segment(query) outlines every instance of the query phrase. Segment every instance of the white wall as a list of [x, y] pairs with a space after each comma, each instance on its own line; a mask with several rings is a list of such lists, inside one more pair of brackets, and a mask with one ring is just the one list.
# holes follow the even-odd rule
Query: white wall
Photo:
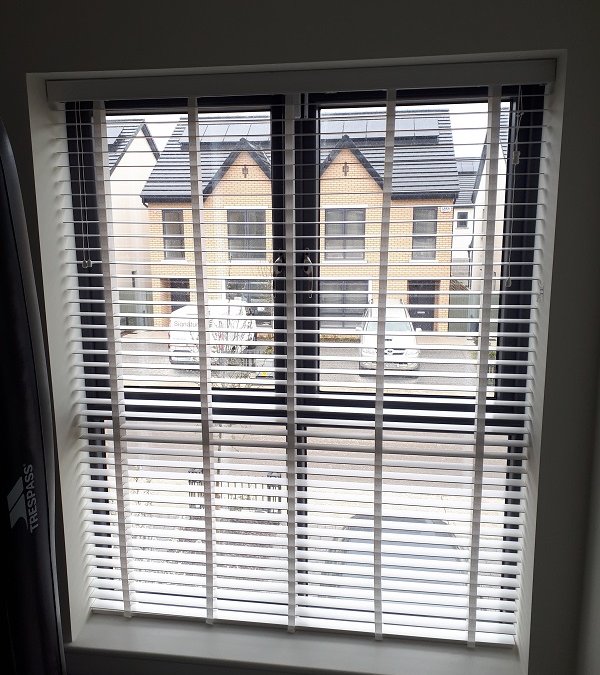
[[[600, 346], [600, 266], [597, 261], [600, 244], [596, 197], [599, 182], [597, 117], [600, 101], [595, 75], [598, 63], [596, 0], [566, 2], [507, 0], [499, 5], [472, 0], [449, 2], [409, 3], [387, 0], [369, 4], [361, 0], [306, 1], [285, 7], [275, 0], [184, 3], [126, 3], [107, 0], [100, 5], [64, 0], [53, 3], [37, 3], [33, 12], [30, 3], [4, 3], [0, 40], [0, 113], [12, 139], [23, 188], [34, 254], [39, 259], [34, 181], [26, 81], [27, 72], [111, 71], [346, 60], [446, 57], [460, 52], [464, 54], [567, 50], [567, 65], [560, 189], [558, 193], [556, 246], [549, 340], [536, 541], [537, 558], [557, 560], [556, 566], [538, 566], [532, 584], [530, 674], [573, 675], [583, 627], [580, 622], [591, 483], [598, 492], [600, 477], [591, 478], [597, 410], [597, 377]], [[600, 663], [591, 663], [592, 672], [600, 672]], [[571, 498], [558, 497], [567, 487]]]
[[[123, 262], [117, 266], [118, 273], [131, 277], [133, 271], [139, 275], [149, 274], [150, 251], [136, 250], [142, 248], [149, 248], [149, 241], [140, 236], [148, 233], [148, 210], [142, 203], [140, 194], [152, 170], [156, 163], [156, 159], [143, 132], [139, 130], [110, 176], [111, 209], [114, 231], [120, 235], [119, 246], [133, 250], [120, 252], [119, 258]], [[148, 280], [142, 278], [139, 286], [151, 286]], [[132, 282], [123, 280], [121, 285], [129, 286]]]
[[[581, 660], [581, 675], [597, 675], [600, 669], [600, 641], [599, 637], [600, 629], [600, 489], [596, 489], [593, 497], [590, 521], [587, 565], [586, 570], [586, 591], [584, 599], [584, 621], [582, 629]], [[600, 485], [600, 395], [598, 401], [598, 423], [595, 458], [593, 469], [593, 481], [596, 486]], [[599, 395], [600, 393], [600, 379], [599, 381]]]

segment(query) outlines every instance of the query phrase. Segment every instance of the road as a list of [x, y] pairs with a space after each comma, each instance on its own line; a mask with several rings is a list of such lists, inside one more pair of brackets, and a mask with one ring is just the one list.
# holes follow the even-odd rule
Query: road
[[[386, 373], [385, 388], [388, 393], [419, 390], [441, 392], [450, 392], [466, 388], [474, 392], [477, 382], [476, 348], [471, 339], [441, 335], [418, 338], [421, 362], [419, 370], [411, 372]], [[127, 333], [124, 338], [122, 365], [125, 382], [131, 377], [138, 381], [142, 378], [146, 384], [153, 381], [185, 386], [197, 381], [195, 366], [171, 364], [168, 357], [167, 340], [149, 342], [165, 335], [141, 330]], [[375, 389], [375, 375], [373, 371], [358, 371], [359, 344], [326, 342], [320, 346], [321, 361], [320, 378], [321, 388], [326, 391], [348, 391], [367, 392]], [[263, 388], [272, 386], [272, 379], [253, 378], [248, 381], [248, 386], [254, 388], [258, 386]], [[264, 351], [258, 346], [256, 353]], [[271, 361], [267, 358], [266, 362], [270, 367]]]

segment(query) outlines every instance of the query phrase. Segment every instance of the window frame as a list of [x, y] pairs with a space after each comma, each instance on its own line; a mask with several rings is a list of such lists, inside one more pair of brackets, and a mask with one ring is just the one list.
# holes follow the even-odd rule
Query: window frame
[[[162, 215], [163, 239], [163, 255], [165, 260], [175, 261], [176, 260], [185, 260], [186, 256], [185, 251], [185, 225], [183, 212], [184, 208], [162, 208]], [[172, 226], [175, 225], [180, 225], [181, 234], [173, 234], [167, 232], [167, 226]], [[178, 213], [178, 218], [171, 220], [167, 220], [165, 214], [173, 214]]]
[[[324, 260], [353, 263], [357, 262], [364, 261], [366, 257], [365, 243], [366, 233], [366, 208], [358, 206], [356, 207], [329, 207], [325, 208], [323, 247], [322, 253]], [[350, 220], [346, 217], [334, 220], [329, 220], [328, 217], [333, 211], [340, 211], [345, 217], [349, 211], [361, 212], [362, 216], [361, 220]], [[362, 233], [357, 235], [353, 233], [348, 235], [347, 229], [350, 224], [357, 224], [362, 225]], [[333, 235], [328, 232], [328, 226], [334, 225], [342, 225], [341, 233]], [[342, 244], [334, 251], [328, 248], [332, 241], [338, 241]], [[354, 249], [347, 245], [352, 241], [357, 241], [360, 245]]]
[[[244, 262], [251, 263], [261, 261], [266, 261], [268, 256], [266, 211], [261, 208], [245, 207], [227, 208], [227, 245], [228, 257], [230, 262]], [[262, 234], [248, 233], [249, 226], [254, 225], [262, 226], [257, 229], [262, 230]], [[262, 214], [263, 220], [259, 220], [253, 221], [248, 219], [248, 214], [251, 212], [255, 214]], [[245, 214], [245, 220], [237, 221], [230, 219], [233, 213]], [[242, 233], [232, 234], [231, 231], [233, 225], [242, 225]], [[232, 241], [242, 242], [243, 246], [240, 248], [232, 248]], [[249, 246], [251, 242], [255, 243], [256, 241], [260, 241], [261, 246]]]
[[[364, 321], [364, 313], [360, 316], [345, 315], [341, 313], [337, 315], [323, 314], [324, 305], [328, 304], [320, 297], [320, 324], [323, 329], [333, 327], [346, 327], [345, 324], [350, 323], [355, 324]], [[332, 279], [327, 277], [320, 277], [319, 282], [319, 292], [322, 293], [324, 284], [342, 283], [344, 286], [348, 283], [357, 283], [364, 282], [366, 286], [365, 291], [355, 290], [347, 290], [347, 289], [335, 291], [341, 295], [364, 293], [367, 298], [366, 303], [368, 299], [371, 289], [371, 279], [367, 278], [341, 279], [343, 280]], [[345, 305], [345, 302], [340, 302], [339, 305]]]
[[456, 222], [456, 227], [459, 229], [467, 229], [469, 222], [469, 215], [468, 211], [457, 211]]
[[[93, 209], [93, 204], [89, 203], [91, 204], [86, 204], [86, 209]], [[530, 262], [532, 261], [524, 261], [523, 263], [525, 266], [532, 263]], [[364, 420], [366, 424], [369, 418], [367, 417], [369, 416], [365, 416]], [[505, 348], [510, 348], [510, 345], [506, 345]], [[86, 298], [82, 298], [82, 302], [84, 302]], [[526, 195], [526, 190], [524, 193], [525, 197]], [[134, 410], [133, 406], [131, 409]], [[81, 237], [81, 232], [80, 235]]]
[[[437, 244], [438, 238], [437, 227], [439, 214], [438, 207], [422, 206], [414, 206], [413, 211], [412, 234], [411, 259], [414, 262], [423, 262], [425, 263], [437, 260]], [[426, 211], [435, 211], [435, 219], [431, 218], [424, 218], [420, 213]], [[433, 224], [433, 232], [429, 233], [417, 232], [423, 226], [429, 226]], [[421, 244], [416, 246], [417, 242]]]

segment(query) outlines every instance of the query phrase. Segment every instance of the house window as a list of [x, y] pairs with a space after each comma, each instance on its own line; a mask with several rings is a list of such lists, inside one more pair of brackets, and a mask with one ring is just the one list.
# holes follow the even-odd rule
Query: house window
[[[87, 496], [80, 519], [89, 525], [90, 602], [94, 611], [188, 617], [195, 620], [266, 624], [324, 631], [515, 644], [529, 438], [535, 323], [526, 319], [541, 266], [532, 264], [537, 253], [535, 170], [544, 97], [540, 87], [526, 87], [480, 103], [482, 148], [499, 147], [510, 118], [520, 122], [506, 136], [520, 143], [521, 163], [502, 183], [520, 191], [512, 204], [499, 201], [513, 192], [486, 189], [483, 198], [496, 213], [510, 206], [511, 241], [520, 254], [512, 260], [490, 222], [470, 292], [481, 311], [475, 345], [454, 322], [449, 260], [432, 264], [424, 281], [411, 261], [436, 260], [437, 207], [413, 206], [432, 202], [451, 212], [458, 187], [452, 164], [453, 129], [461, 130], [461, 104], [368, 97], [362, 92], [322, 94], [298, 109], [296, 97], [253, 97], [248, 108], [202, 99], [177, 120], [157, 170], [162, 182], [144, 190], [147, 200], [189, 199], [194, 236], [193, 304], [172, 321], [155, 313], [153, 330], [135, 337], [134, 349], [113, 332], [118, 304], [104, 289], [120, 280], [108, 254], [113, 243], [103, 228], [105, 213], [88, 214], [87, 204], [103, 203], [79, 197], [95, 184], [85, 179], [98, 155], [70, 153], [77, 260], [96, 255], [93, 266], [79, 264], [72, 292], [79, 295], [81, 338], [72, 356], [83, 370], [79, 438], [90, 438], [89, 455], [80, 454]], [[365, 195], [382, 209], [373, 237], [375, 254], [357, 280], [350, 265], [325, 266], [365, 256], [365, 209], [336, 205]], [[67, 108], [70, 139], [102, 138], [105, 105], [96, 104], [82, 123], [80, 107]], [[365, 173], [348, 174], [340, 197], [339, 149], [342, 144], [361, 154]], [[229, 169], [243, 152], [252, 152], [266, 177], [252, 181]], [[227, 230], [209, 227], [211, 214], [223, 212], [223, 197], [256, 207], [227, 209]], [[191, 290], [170, 280], [171, 303], [185, 303]], [[413, 238], [393, 234], [401, 207]], [[258, 327], [263, 299], [273, 314], [272, 325]], [[491, 294], [493, 272], [501, 285], [510, 282], [510, 294]], [[490, 152], [485, 174], [499, 174], [504, 169]], [[252, 268], [242, 280], [232, 275], [233, 261]], [[98, 191], [110, 192], [105, 172], [96, 172]], [[181, 182], [189, 165], [203, 181]], [[156, 289], [155, 305], [163, 308], [165, 287]], [[149, 260], [150, 277], [157, 280], [161, 268]], [[101, 244], [89, 251], [88, 229]], [[273, 266], [265, 264], [267, 250], [273, 251]]]
[[359, 208], [338, 208], [325, 210], [325, 260], [363, 260], [365, 253], [365, 209]]
[[171, 311], [175, 311], [177, 309], [190, 302], [190, 281], [186, 278], [172, 278], [167, 280], [170, 298]]
[[265, 210], [255, 209], [228, 209], [227, 214], [229, 259], [233, 261], [240, 260], [261, 260], [266, 259], [266, 218]]
[[340, 280], [321, 280], [320, 285], [321, 297], [320, 306], [321, 328], [346, 327], [356, 328], [366, 313], [368, 305], [368, 296], [369, 280], [364, 280], [344, 279]]
[[183, 209], [162, 209], [163, 233], [163, 242], [164, 258], [171, 260], [185, 259], [184, 232], [183, 213]]
[[457, 215], [457, 228], [464, 229], [466, 229], [468, 225], [468, 212], [458, 212]]
[[428, 207], [414, 207], [413, 213], [412, 260], [436, 260], [437, 208]]

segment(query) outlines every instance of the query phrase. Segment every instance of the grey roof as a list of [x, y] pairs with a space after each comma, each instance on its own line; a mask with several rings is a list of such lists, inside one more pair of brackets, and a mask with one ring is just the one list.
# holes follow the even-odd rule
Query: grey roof
[[107, 118], [106, 126], [107, 128], [107, 134], [108, 154], [110, 173], [112, 173], [122, 158], [136, 136], [141, 131], [146, 138], [151, 151], [158, 161], [159, 155], [158, 150], [146, 124], [143, 119], [127, 119]]
[[480, 156], [473, 158], [457, 158], [458, 177], [459, 181], [460, 191], [454, 206], [473, 206], [473, 191], [480, 161]]
[[[396, 120], [392, 190], [394, 197], [447, 197], [453, 199], [457, 197], [460, 188], [448, 109], [430, 110], [406, 110], [398, 113]], [[251, 117], [245, 117], [233, 122], [215, 117], [200, 119], [199, 128], [203, 194], [207, 197], [241, 151], [248, 151], [266, 174], [270, 178], [270, 125], [266, 115]], [[343, 148], [350, 149], [378, 183], [382, 184], [384, 157], [385, 119], [381, 114], [362, 112], [328, 111], [321, 119], [321, 173], [333, 162]], [[186, 120], [182, 118], [168, 141], [141, 194], [143, 203], [154, 201], [185, 201], [191, 199], [190, 184], [189, 151]]]
[[[210, 119], [206, 122], [200, 121], [198, 132], [200, 139], [200, 149], [203, 193], [207, 197], [240, 153], [246, 151], [250, 153], [254, 160], [270, 179], [270, 158], [269, 145], [270, 127], [268, 119], [264, 115], [253, 118], [244, 118], [243, 122], [231, 123], [227, 120]], [[188, 128], [186, 119], [182, 118], [167, 142], [141, 193], [143, 203], [151, 201], [184, 201], [191, 200]]]

